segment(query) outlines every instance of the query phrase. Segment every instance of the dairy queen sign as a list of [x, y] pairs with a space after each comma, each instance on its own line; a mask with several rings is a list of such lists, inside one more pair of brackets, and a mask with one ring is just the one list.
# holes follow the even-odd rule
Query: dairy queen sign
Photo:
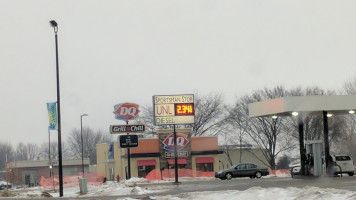
[[120, 103], [122, 104], [117, 104], [114, 106], [114, 110], [115, 118], [119, 120], [122, 120], [126, 121], [135, 119], [138, 115], [139, 111], [139, 105], [138, 105], [134, 103]]
[[[183, 149], [188, 143], [187, 135], [180, 133], [175, 134], [177, 135], [177, 140], [176, 138], [177, 144], [177, 149], [178, 151]], [[166, 137], [167, 138], [163, 141], [164, 147], [164, 149], [170, 151], [174, 151], [174, 135], [173, 133]]]

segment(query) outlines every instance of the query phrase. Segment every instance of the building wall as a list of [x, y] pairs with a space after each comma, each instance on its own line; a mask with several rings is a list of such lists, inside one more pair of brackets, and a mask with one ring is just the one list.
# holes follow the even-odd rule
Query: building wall
[[[8, 177], [10, 182], [16, 185], [38, 186], [41, 177], [47, 178], [51, 176], [51, 171], [53, 175], [58, 175], [58, 167], [56, 164], [51, 170], [48, 165], [48, 160], [44, 160], [36, 161], [31, 160], [29, 161], [17, 161], [9, 162], [7, 168]], [[70, 175], [76, 175], [82, 172], [82, 168], [81, 159], [77, 159], [73, 160], [63, 160], [63, 176]], [[89, 160], [87, 157], [84, 161], [85, 172], [88, 172], [89, 166], [88, 168]]]
[[192, 169], [196, 169], [196, 158], [205, 157], [213, 157], [214, 159], [214, 172], [219, 171], [219, 155], [217, 154], [213, 155], [202, 155], [192, 156]]
[[[131, 177], [138, 177], [138, 160], [155, 160], [156, 162], [155, 169], [167, 168], [167, 162], [164, 151], [162, 149], [163, 145], [158, 138], [153, 138], [147, 139], [143, 138], [139, 138], [139, 143], [138, 147], [130, 148], [131, 162]], [[188, 137], [189, 142], [188, 145], [189, 149], [182, 149], [188, 152], [188, 157], [185, 157], [188, 163], [186, 167], [195, 170], [196, 168], [196, 158], [201, 157], [214, 157], [214, 171], [219, 171], [219, 166], [218, 145], [217, 137]], [[114, 159], [113, 163], [115, 180], [118, 174], [122, 180], [126, 178], [126, 168], [128, 164], [127, 159], [127, 148], [120, 148], [118, 143], [114, 142]], [[97, 172], [104, 174], [110, 181], [110, 162], [107, 162], [107, 154], [108, 144], [97, 144]], [[168, 135], [174, 132], [171, 130], [161, 130], [158, 134]], [[190, 133], [190, 129], [184, 129], [182, 130], [178, 129], [177, 132], [188, 134]]]
[[[246, 149], [242, 148], [242, 152], [241, 161], [243, 163], [253, 163], [259, 166], [263, 166], [267, 167], [266, 163], [268, 163], [266, 159], [263, 155], [261, 149]], [[228, 149], [233, 165], [240, 163], [240, 149], [238, 148], [233, 148], [235, 149]], [[231, 165], [229, 161], [228, 160], [227, 154], [224, 152], [223, 154], [219, 154], [219, 169], [225, 169], [230, 167]]]
[[108, 143], [104, 143], [102, 144], [97, 144], [96, 149], [97, 147], [97, 162], [96, 169], [97, 167], [97, 172], [103, 175], [109, 180], [110, 180], [110, 176], [109, 163], [111, 162], [115, 162], [108, 159], [108, 153], [109, 145]]

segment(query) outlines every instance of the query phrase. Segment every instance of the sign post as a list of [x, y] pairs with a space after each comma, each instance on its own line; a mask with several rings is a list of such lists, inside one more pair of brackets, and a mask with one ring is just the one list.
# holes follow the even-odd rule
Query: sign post
[[189, 94], [187, 95], [159, 95], [153, 96], [154, 117], [154, 121], [155, 125], [173, 125], [174, 143], [174, 149], [175, 183], [179, 183], [178, 180], [178, 160], [177, 145], [176, 124], [194, 124], [194, 95]]
[[[110, 126], [110, 131], [112, 134], [115, 133], [127, 133], [127, 134], [126, 138], [130, 138], [129, 133], [144, 132], [145, 130], [145, 126], [143, 125], [128, 125], [128, 121], [131, 120], [135, 119], [138, 115], [139, 111], [139, 105], [138, 105], [134, 103], [120, 103], [122, 104], [117, 104], [114, 106], [114, 110], [115, 118], [119, 120], [124, 120], [126, 123], [126, 125], [114, 125]], [[130, 151], [130, 145], [127, 145], [127, 154], [128, 164], [127, 179], [131, 179], [131, 172]], [[137, 140], [137, 144], [138, 146], [138, 142]], [[120, 146], [121, 148], [121, 144], [120, 142]]]

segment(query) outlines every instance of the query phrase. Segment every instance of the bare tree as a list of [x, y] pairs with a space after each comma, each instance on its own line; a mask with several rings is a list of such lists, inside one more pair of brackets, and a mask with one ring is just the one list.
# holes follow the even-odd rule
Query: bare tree
[[6, 169], [6, 162], [8, 162], [13, 161], [15, 156], [14, 153], [12, 146], [8, 143], [4, 143], [0, 142], [0, 171], [3, 173], [0, 173], [0, 179], [4, 179], [6, 175], [5, 171]]
[[26, 146], [28, 154], [28, 160], [39, 160], [40, 158], [39, 154], [40, 152], [39, 146], [36, 144], [34, 144], [28, 143]]
[[[343, 134], [333, 140], [334, 141], [333, 145], [331, 149], [334, 153], [339, 154], [346, 154], [350, 155], [353, 159], [354, 160], [356, 160], [356, 145], [355, 147], [356, 139], [356, 115], [346, 115], [344, 116], [343, 117], [345, 123], [342, 125], [343, 131], [339, 131], [343, 133]], [[340, 91], [341, 94], [351, 95], [355, 95], [356, 93], [356, 77], [352, 78], [354, 79], [349, 80], [344, 83], [342, 88]]]
[[234, 106], [230, 106], [225, 109], [227, 110], [229, 115], [226, 119], [226, 123], [229, 123], [232, 128], [230, 128], [230, 130], [228, 134], [231, 135], [229, 141], [234, 143], [235, 144], [239, 144], [240, 152], [240, 158], [239, 162], [241, 163], [242, 161], [242, 157], [243, 143], [245, 142], [245, 138], [248, 134], [249, 127], [248, 125], [249, 117], [245, 114], [243, 104], [237, 104]]
[[16, 151], [16, 160], [20, 161], [25, 160], [39, 160], [40, 158], [40, 149], [37, 144], [33, 144], [29, 143], [25, 144], [21, 142], [17, 144]]
[[27, 160], [28, 160], [28, 153], [26, 145], [24, 143], [20, 142], [20, 144], [19, 142], [16, 148], [16, 160], [20, 161]]
[[288, 96], [288, 92], [281, 85], [271, 89], [264, 88], [266, 89], [256, 91], [251, 95], [242, 97], [236, 101], [235, 106], [231, 108], [229, 117], [231, 121], [235, 122], [232, 125], [242, 132], [247, 134], [252, 143], [262, 150], [262, 154], [263, 154], [268, 163], [265, 163], [263, 159], [256, 157], [263, 163], [273, 169], [275, 169], [276, 163], [276, 158], [280, 153], [290, 149], [293, 145], [289, 134], [284, 131], [283, 118], [279, 118], [273, 119], [271, 117], [267, 117], [249, 118], [248, 111], [248, 104], [261, 101]]
[[140, 111], [139, 116], [134, 120], [139, 124], [144, 124], [145, 126], [146, 132], [145, 136], [148, 133], [155, 135], [156, 129], [157, 128], [154, 123], [153, 112], [153, 107], [151, 106], [142, 106], [144, 107], [140, 107]]
[[[47, 142], [42, 143], [39, 151], [40, 159], [43, 160], [48, 160], [49, 158], [49, 152], [51, 156], [50, 159], [53, 160], [57, 160], [58, 158], [58, 144], [55, 140], [55, 142], [51, 142], [50, 146], [49, 145]], [[70, 151], [67, 146], [65, 142], [62, 142], [62, 158], [64, 159], [68, 159], [72, 158]], [[49, 147], [50, 148], [50, 152], [49, 149]]]
[[81, 131], [77, 129], [73, 129], [71, 133], [67, 139], [68, 145], [69, 143], [69, 148], [72, 152], [72, 156], [76, 158], [81, 158], [82, 156], [82, 146], [83, 148], [83, 157], [85, 158], [96, 159], [96, 144], [98, 144], [104, 142], [110, 142], [112, 139], [112, 135], [106, 132], [100, 131], [95, 132], [91, 129], [88, 127], [84, 127], [83, 130], [83, 147], [82, 144], [81, 135]]
[[355, 76], [352, 80], [346, 81], [343, 85], [343, 87], [341, 91], [342, 94], [356, 94], [356, 78]]
[[224, 129], [221, 127], [225, 125], [224, 121], [225, 119], [224, 113], [225, 115], [225, 108], [223, 102], [223, 98], [221, 94], [217, 93], [211, 93], [205, 96], [200, 96], [197, 92], [195, 95], [195, 122], [192, 126], [193, 130], [192, 131], [192, 136], [215, 136]]

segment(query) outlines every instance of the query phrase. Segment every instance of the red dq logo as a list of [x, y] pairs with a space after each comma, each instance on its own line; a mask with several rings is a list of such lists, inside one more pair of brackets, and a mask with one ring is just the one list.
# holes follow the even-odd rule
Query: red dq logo
[[[180, 133], [176, 133], [177, 137], [176, 135], [177, 146], [177, 150], [181, 150], [182, 149], [186, 146], [189, 141], [187, 139], [187, 135]], [[174, 151], [174, 134], [172, 133], [163, 141], [164, 147], [165, 150]]]
[[121, 103], [123, 104], [118, 104], [114, 106], [114, 110], [115, 118], [121, 120], [126, 120], [124, 121], [135, 119], [137, 116], [139, 112], [139, 105], [138, 105], [134, 103]]

